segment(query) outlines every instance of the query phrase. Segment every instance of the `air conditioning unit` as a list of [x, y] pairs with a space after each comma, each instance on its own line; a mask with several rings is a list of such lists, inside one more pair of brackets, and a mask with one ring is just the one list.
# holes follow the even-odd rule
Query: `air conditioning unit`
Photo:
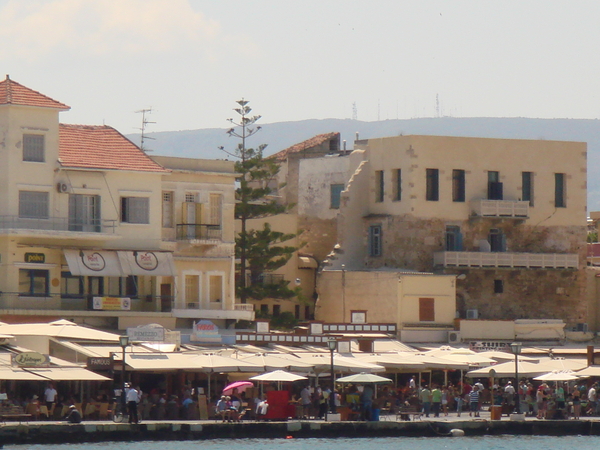
[[449, 331], [448, 334], [448, 343], [451, 344], [457, 344], [461, 342], [462, 340], [461, 335], [459, 331]]
[[62, 193], [67, 193], [69, 189], [69, 188], [68, 184], [62, 182], [58, 182], [60, 183], [57, 183], [57, 192]]
[[466, 319], [478, 319], [479, 315], [478, 314], [478, 310], [476, 309], [468, 309], [466, 312]]

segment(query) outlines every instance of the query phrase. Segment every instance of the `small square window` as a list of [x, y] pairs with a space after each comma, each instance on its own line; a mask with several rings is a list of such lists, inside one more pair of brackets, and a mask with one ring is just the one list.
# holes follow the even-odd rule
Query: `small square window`
[[23, 161], [36, 162], [45, 162], [44, 147], [44, 135], [27, 134], [23, 134]]

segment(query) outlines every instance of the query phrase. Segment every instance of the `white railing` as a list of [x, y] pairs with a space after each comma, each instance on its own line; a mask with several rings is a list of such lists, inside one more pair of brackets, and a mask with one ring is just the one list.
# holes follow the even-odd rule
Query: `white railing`
[[235, 304], [234, 306], [234, 310], [239, 311], [254, 311], [254, 305], [252, 304]]
[[471, 204], [475, 215], [482, 217], [496, 217], [519, 218], [527, 218], [529, 215], [529, 201], [495, 200], [481, 199], [472, 201]]
[[521, 268], [557, 268], [578, 269], [579, 265], [579, 256], [575, 254], [533, 253], [482, 252], [438, 252], [434, 254], [434, 263], [436, 266], [451, 267], [498, 267]]

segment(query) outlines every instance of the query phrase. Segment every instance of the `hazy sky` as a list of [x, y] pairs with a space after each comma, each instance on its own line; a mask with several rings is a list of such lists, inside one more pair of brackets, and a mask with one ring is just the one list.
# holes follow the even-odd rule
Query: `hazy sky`
[[153, 107], [148, 131], [226, 127], [236, 100], [244, 96], [265, 123], [315, 118], [352, 118], [354, 104], [358, 120], [369, 120], [441, 116], [470, 117], [599, 118], [600, 112], [600, 0], [505, 0], [493, 1], [315, 0], [0, 0], [0, 73], [73, 107], [60, 117], [64, 123], [109, 124], [126, 134], [136, 132], [142, 117], [134, 111]]

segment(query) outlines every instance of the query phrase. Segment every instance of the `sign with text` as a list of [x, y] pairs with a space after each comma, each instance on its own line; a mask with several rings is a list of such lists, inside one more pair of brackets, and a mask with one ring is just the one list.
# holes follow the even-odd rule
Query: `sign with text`
[[113, 358], [109, 357], [88, 357], [87, 362], [87, 369], [92, 370], [113, 370]]
[[12, 360], [13, 364], [22, 367], [45, 367], [49, 365], [50, 361], [49, 355], [42, 354], [37, 352], [24, 352], [12, 356]]
[[208, 320], [200, 320], [194, 324], [190, 340], [197, 342], [212, 343], [222, 343], [222, 338], [219, 332], [219, 328], [212, 322]]
[[138, 342], [164, 342], [165, 338], [165, 329], [162, 327], [137, 327], [135, 328], [127, 328], [127, 334], [131, 341]]
[[93, 310], [106, 310], [113, 311], [118, 310], [129, 311], [131, 308], [131, 302], [130, 298], [108, 297], [93, 297]]
[[470, 350], [478, 352], [489, 351], [491, 350], [504, 351], [511, 353], [510, 342], [492, 341], [477, 341], [475, 342], [470, 342], [469, 346]]
[[45, 263], [45, 254], [41, 253], [25, 253], [24, 258], [25, 263], [30, 263], [41, 264]]

